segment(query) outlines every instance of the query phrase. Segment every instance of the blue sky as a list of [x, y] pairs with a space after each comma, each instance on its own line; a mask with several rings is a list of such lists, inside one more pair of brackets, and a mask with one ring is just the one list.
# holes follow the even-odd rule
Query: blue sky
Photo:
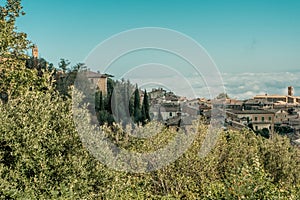
[[60, 58], [68, 59], [74, 64], [82, 62], [89, 53], [97, 44], [113, 35], [126, 30], [141, 27], [161, 27], [173, 29], [183, 33], [193, 38], [205, 48], [214, 60], [221, 72], [228, 73], [257, 72], [267, 72], [300, 71], [300, 1], [294, 0], [214, 0], [153, 0], [149, 1], [133, 0], [122, 1], [80, 0], [23, 0], [22, 4], [27, 14], [18, 20], [18, 29], [27, 33], [30, 40], [39, 46], [41, 56], [57, 65]]

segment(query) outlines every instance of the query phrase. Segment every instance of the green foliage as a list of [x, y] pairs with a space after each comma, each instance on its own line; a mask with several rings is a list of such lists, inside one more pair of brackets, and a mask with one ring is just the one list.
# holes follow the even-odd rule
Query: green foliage
[[26, 34], [21, 32], [17, 32], [15, 25], [17, 17], [23, 14], [21, 4], [19, 0], [8, 0], [6, 4], [2, 8], [0, 5], [0, 74], [0, 98], [5, 102], [11, 98], [18, 97], [28, 91], [33, 89], [42, 90], [48, 89], [48, 83], [51, 77], [49, 74], [41, 74], [38, 77], [38, 71], [29, 69], [26, 68], [26, 62], [28, 58], [25, 52], [30, 45], [30, 42], [26, 39]]
[[269, 137], [270, 139], [270, 134], [268, 129], [267, 128], [263, 128], [262, 130], [255, 131], [256, 133], [257, 134], [263, 137], [268, 139]]
[[[58, 91], [54, 91], [50, 80], [52, 75], [46, 71], [39, 77], [36, 69], [28, 69], [25, 64], [27, 59], [24, 53], [29, 44], [25, 34], [16, 32], [15, 27], [15, 19], [22, 13], [20, 1], [16, 0], [8, 0], [6, 5], [0, 8], [0, 55], [2, 59], [0, 63], [0, 94], [7, 94], [9, 98], [5, 103], [0, 102], [0, 199], [293, 199], [300, 199], [300, 148], [291, 145], [289, 139], [276, 134], [270, 139], [263, 138], [248, 130], [238, 131], [227, 131], [221, 132], [216, 145], [205, 158], [200, 158], [198, 154], [207, 132], [207, 126], [201, 123], [193, 128], [197, 131], [196, 139], [187, 152], [176, 161], [165, 167], [156, 171], [147, 173], [129, 173], [115, 171], [105, 166], [94, 158], [86, 149], [74, 126], [73, 115], [84, 118], [88, 105], [84, 105], [84, 113], [74, 113], [70, 98], [62, 98]], [[157, 134], [147, 139], [141, 139], [131, 136], [128, 130], [123, 130], [118, 123], [111, 126], [103, 126], [107, 138], [118, 146], [130, 151], [141, 152], [154, 151], [165, 146], [178, 132], [162, 127]], [[111, 100], [113, 92], [114, 82], [108, 79], [108, 94], [104, 101], [104, 110], [99, 105], [101, 116], [111, 117]], [[136, 90], [133, 101], [130, 113], [134, 113], [134, 117], [138, 117], [137, 112], [140, 108], [139, 91]], [[137, 130], [146, 131], [148, 127], [159, 125], [153, 121]], [[134, 166], [140, 163], [125, 163]], [[125, 105], [120, 105], [119, 110], [123, 109]], [[127, 90], [128, 97], [132, 94]]]
[[136, 88], [134, 94], [134, 112], [133, 110], [134, 114], [134, 120], [136, 123], [140, 122], [141, 116], [140, 101], [140, 96], [138, 87], [136, 85]]
[[104, 97], [104, 111], [105, 109], [108, 113], [112, 114], [112, 107], [111, 102], [112, 104], [112, 98], [115, 84], [117, 84], [110, 78], [108, 78], [107, 81], [107, 95], [108, 96]]
[[275, 132], [281, 135], [287, 135], [287, 134], [295, 132], [294, 131], [294, 129], [288, 126], [281, 126], [275, 125], [274, 128]]
[[[76, 198], [85, 199], [93, 198], [116, 199], [143, 199], [147, 198], [154, 199], [160, 198], [165, 199], [244, 199], [272, 199], [276, 198], [287, 199], [295, 199], [299, 198], [300, 174], [300, 150], [290, 145], [288, 139], [277, 136], [269, 140], [262, 138], [247, 130], [241, 132], [233, 131], [222, 132], [215, 148], [204, 158], [198, 157], [198, 152], [204, 139], [207, 127], [200, 124], [197, 137], [191, 148], [180, 158], [175, 162], [157, 171], [143, 174], [137, 174], [118, 172], [106, 167], [92, 157], [83, 146], [73, 124], [70, 100], [64, 100], [56, 93], [45, 93], [37, 91], [27, 92], [21, 99], [10, 100], [7, 104], [1, 104], [0, 109], [1, 131], [0, 164], [0, 194], [2, 198], [72, 199]], [[161, 132], [149, 139], [139, 139], [131, 136], [119, 126], [105, 127], [107, 137], [117, 145], [130, 151], [149, 152], [165, 146], [177, 133], [168, 129], [161, 129]]]
[[15, 25], [17, 17], [18, 17], [25, 14], [22, 10], [22, 8], [20, 0], [7, 0], [6, 4], [2, 7], [1, 5], [0, 8], [0, 56], [2, 59], [6, 59], [21, 60], [27, 58], [25, 54], [25, 50], [26, 50], [29, 44], [29, 42], [26, 38], [26, 34], [21, 32], [17, 32], [16, 30], [16, 26]]
[[142, 111], [141, 116], [142, 114], [141, 120], [143, 124], [144, 124], [150, 121], [150, 110], [149, 106], [150, 108], [149, 101], [147, 92], [145, 89], [144, 94], [144, 95], [142, 107]]
[[58, 66], [64, 73], [67, 72], [68, 68], [68, 67], [71, 63], [67, 60], [63, 59], [61, 59]]
[[124, 125], [126, 125], [133, 121], [135, 123], [141, 123], [144, 125], [150, 121], [149, 106], [149, 101], [147, 92], [145, 90], [143, 101], [141, 106], [140, 97], [140, 93], [137, 87], [134, 90], [134, 86], [128, 81], [123, 80], [119, 81], [114, 81], [108, 78], [108, 92], [106, 97], [102, 95], [101, 91], [96, 91], [95, 96], [95, 108], [97, 115], [99, 121], [101, 125], [107, 123], [111, 126], [113, 122], [121, 123]]
[[104, 106], [103, 95], [101, 91], [100, 90], [99, 99], [99, 110], [102, 111], [104, 110]]
[[71, 97], [71, 86], [73, 86], [76, 78], [79, 71], [87, 69], [86, 68], [86, 67], [83, 63], [79, 63], [72, 67], [69, 67], [70, 63], [68, 60], [62, 59], [61, 58], [59, 65], [59, 67], [60, 71], [54, 70], [54, 72], [53, 76], [54, 76], [56, 80], [55, 87], [56, 85], [56, 90], [58, 90], [61, 95], [65, 97]]
[[0, 198], [25, 198], [29, 199], [34, 198], [44, 199], [64, 197], [65, 198], [75, 198], [80, 196], [85, 193], [95, 194], [96, 190], [93, 189], [92, 185], [95, 180], [89, 179], [94, 170], [99, 170], [99, 166], [96, 163], [82, 147], [80, 140], [73, 127], [72, 115], [70, 115], [70, 101], [64, 101], [55, 93], [45, 93], [32, 91], [23, 96], [22, 99], [11, 100], [6, 104], [0, 106], [0, 119], [2, 123], [0, 127], [1, 154], [0, 175], [1, 173], [0, 190]]
[[230, 98], [227, 93], [221, 93], [215, 98], [218, 99], [229, 99]]

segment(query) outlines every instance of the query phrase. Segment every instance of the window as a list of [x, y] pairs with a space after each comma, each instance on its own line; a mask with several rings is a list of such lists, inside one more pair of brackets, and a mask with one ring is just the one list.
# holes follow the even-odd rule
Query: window
[[172, 117], [172, 112], [171, 113], [170, 111], [169, 116]]
[[269, 117], [269, 121], [273, 120], [271, 119], [273, 118]]
[[263, 123], [265, 119], [263, 116], [262, 119]]
[[255, 126], [255, 129], [258, 130], [258, 126]]
[[257, 121], [257, 117], [256, 116], [254, 120]]

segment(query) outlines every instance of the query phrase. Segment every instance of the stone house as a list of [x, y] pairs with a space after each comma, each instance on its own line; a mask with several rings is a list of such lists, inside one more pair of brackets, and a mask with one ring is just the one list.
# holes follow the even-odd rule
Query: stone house
[[188, 116], [196, 116], [200, 115], [200, 109], [199, 105], [196, 107], [188, 105], [190, 104], [183, 103], [181, 107], [181, 109], [182, 113], [187, 115]]
[[85, 72], [84, 73], [84, 74], [92, 84], [95, 87], [101, 91], [103, 91], [102, 92], [104, 96], [107, 95], [107, 80], [109, 77], [113, 77], [112, 75], [97, 73], [99, 72], [94, 72], [89, 70]]
[[280, 124], [284, 122], [288, 119], [288, 112], [282, 109], [278, 110], [276, 110], [274, 111], [275, 115], [274, 122], [276, 124]]
[[177, 116], [180, 111], [180, 107], [179, 104], [170, 104], [166, 103], [161, 105], [159, 111], [161, 116], [164, 121], [166, 120], [174, 117]]
[[275, 113], [270, 111], [264, 110], [245, 110], [241, 111], [237, 110], [229, 110], [225, 113], [227, 114], [227, 119], [232, 120], [238, 120], [241, 122], [247, 123], [250, 127], [251, 125], [255, 131], [261, 130], [265, 128], [269, 130], [270, 134], [274, 132], [274, 121]]
[[150, 100], [164, 97], [166, 93], [166, 90], [162, 89], [164, 88], [161, 88], [157, 89], [153, 89], [151, 90], [153, 91], [149, 92], [148, 93]]
[[226, 109], [241, 110], [243, 109], [243, 101], [238, 100], [234, 99], [226, 99], [225, 103], [226, 105]]
[[270, 102], [264, 99], [248, 99], [250, 100], [245, 100], [243, 104], [243, 109], [246, 110], [250, 110], [267, 109], [273, 109], [274, 105], [274, 103], [272, 102]]

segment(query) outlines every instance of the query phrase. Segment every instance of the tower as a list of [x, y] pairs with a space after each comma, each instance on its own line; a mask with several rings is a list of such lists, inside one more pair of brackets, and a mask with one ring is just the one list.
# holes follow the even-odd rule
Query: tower
[[288, 96], [293, 96], [294, 94], [294, 88], [291, 86], [289, 86], [288, 89]]
[[102, 74], [99, 80], [98, 85], [98, 86], [100, 90], [101, 92], [102, 90], [103, 95], [106, 96], [107, 94], [107, 76], [103, 75]]
[[32, 54], [33, 58], [37, 59], [38, 57], [38, 48], [35, 44], [32, 49]]

